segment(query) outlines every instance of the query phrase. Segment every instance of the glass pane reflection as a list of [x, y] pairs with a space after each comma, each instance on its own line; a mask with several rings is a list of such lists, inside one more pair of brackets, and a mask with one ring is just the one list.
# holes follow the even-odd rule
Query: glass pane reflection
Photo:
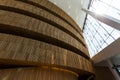
[[[93, 17], [89, 15], [88, 14], [87, 19], [85, 23], [84, 30], [83, 29], [84, 36], [86, 40], [86, 42], [88, 45], [89, 52], [91, 57], [92, 57], [100, 51], [106, 47], [120, 37], [120, 31], [117, 30], [113, 28], [112, 27], [105, 24], [93, 18]], [[120, 4], [119, 6], [120, 0], [92, 0], [92, 2], [90, 6], [89, 10], [96, 12], [100, 12], [98, 13], [102, 12], [104, 14], [108, 15], [117, 19], [120, 20]]]

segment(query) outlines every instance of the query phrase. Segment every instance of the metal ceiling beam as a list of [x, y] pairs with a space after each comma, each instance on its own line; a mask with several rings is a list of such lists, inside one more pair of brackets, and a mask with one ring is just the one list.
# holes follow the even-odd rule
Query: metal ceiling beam
[[120, 54], [120, 38], [118, 38], [118, 39], [113, 42], [113, 43], [109, 45], [105, 48], [92, 58], [92, 59], [95, 64], [108, 59], [118, 54]]
[[118, 20], [112, 17], [107, 15], [103, 15], [97, 14], [94, 12], [90, 11], [87, 9], [82, 8], [82, 10], [86, 12], [86, 13], [90, 15], [96, 19], [112, 27], [120, 31], [120, 20]]

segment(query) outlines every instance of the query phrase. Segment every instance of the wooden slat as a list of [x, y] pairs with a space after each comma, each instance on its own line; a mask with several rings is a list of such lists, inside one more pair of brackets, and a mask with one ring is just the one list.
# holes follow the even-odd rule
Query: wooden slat
[[87, 50], [82, 44], [72, 37], [64, 32], [53, 26], [39, 20], [32, 18], [31, 18], [27, 16], [21, 15], [14, 13], [6, 11], [1, 10], [0, 19], [0, 23], [14, 26], [21, 28], [27, 29], [33, 31], [40, 33], [44, 35], [46, 35], [54, 38], [69, 44], [78, 49], [84, 53], [89, 56]]
[[[72, 71], [80, 75], [88, 74], [93, 74], [92, 64], [90, 60], [88, 51], [86, 47], [84, 39], [81, 35], [82, 35], [82, 33], [80, 29], [77, 25], [66, 13], [50, 2], [46, 0], [16, 0], [0, 0], [0, 66], [1, 68], [5, 66], [12, 67], [27, 67], [26, 69], [21, 68], [20, 70], [16, 68], [17, 69], [10, 69], [7, 74], [6, 72], [7, 70], [0, 70], [0, 75], [0, 79], [7, 80], [13, 80], [20, 79], [24, 80], [28, 79], [45, 80], [51, 79], [50, 80], [57, 80], [65, 78], [65, 80], [69, 79], [76, 80], [76, 79], [77, 78], [72, 75], [69, 77], [64, 77], [69, 75], [63, 72], [62, 71], [62, 76], [58, 76], [58, 72], [53, 73], [54, 71], [49, 70], [41, 72], [43, 69], [39, 68], [42, 66], [46, 68], [45, 66], [50, 67], [56, 67], [55, 70], [58, 68], [65, 69]], [[36, 68], [28, 70], [29, 69], [28, 67], [34, 67], [32, 66], [36, 67]], [[1, 74], [5, 72], [5, 74], [1, 75]], [[52, 74], [47, 74], [50, 72]], [[40, 74], [41, 78], [37, 76], [39, 76]], [[27, 73], [31, 73], [30, 75]], [[47, 75], [48, 77], [45, 76]]]
[[35, 68], [20, 68], [10, 69], [6, 69], [0, 70], [0, 79], [3, 80], [12, 80], [10, 79], [15, 80], [78, 80], [77, 77], [74, 72], [63, 69], [57, 68], [57, 70], [53, 68], [46, 68], [48, 69], [44, 68], [37, 68], [33, 67]]
[[[12, 0], [10, 2], [6, 0], [6, 3], [5, 1], [1, 1], [0, 5], [3, 5], [1, 6], [6, 5], [3, 7], [7, 6], [20, 9], [25, 10], [27, 12], [28, 11], [34, 14], [28, 15], [32, 17], [34, 16], [35, 18], [35, 15], [39, 17], [41, 16], [44, 17], [44, 21], [47, 21], [47, 23], [51, 24], [55, 26], [55, 24], [57, 28], [58, 26], [58, 28], [63, 30], [75, 38], [79, 41], [84, 45], [85, 45], [84, 42], [83, 38], [71, 27], [69, 27], [71, 26], [67, 24], [63, 21], [55, 16], [44, 10], [31, 5], [26, 4], [22, 3]], [[22, 12], [24, 11], [21, 11], [23, 14], [27, 15], [29, 14]], [[6, 11], [8, 9], [9, 10], [11, 9], [6, 8]], [[16, 11], [18, 12], [19, 11], [20, 13], [20, 10]], [[16, 10], [14, 9], [13, 9], [14, 11]], [[46, 19], [48, 20], [45, 20]], [[60, 26], [62, 27], [59, 27]]]
[[[79, 55], [72, 52], [68, 50], [55, 46], [42, 42], [30, 39], [17, 36], [10, 35], [6, 34], [0, 34], [1, 38], [0, 36], [0, 59], [4, 59], [9, 60], [7, 59], [16, 60], [27, 61], [47, 64], [51, 65], [52, 64], [69, 67], [77, 68], [82, 70], [91, 71], [89, 67], [86, 67], [86, 65], [90, 65], [89, 60], [87, 63], [87, 60]], [[54, 55], [53, 59], [52, 56], [52, 55]], [[77, 64], [77, 63], [81, 63], [82, 64]], [[3, 35], [3, 39], [2, 37]]]
[[[30, 0], [28, 1], [24, 1], [22, 2], [31, 3], [35, 3], [45, 7], [46, 8], [50, 10], [55, 14], [59, 16], [67, 21], [72, 25], [74, 25], [72, 26], [76, 28], [74, 29], [77, 29], [81, 34], [81, 30], [80, 29], [73, 19], [68, 15], [61, 9], [56, 6], [52, 3], [48, 1], [40, 0]], [[17, 0], [19, 1], [21, 0]]]

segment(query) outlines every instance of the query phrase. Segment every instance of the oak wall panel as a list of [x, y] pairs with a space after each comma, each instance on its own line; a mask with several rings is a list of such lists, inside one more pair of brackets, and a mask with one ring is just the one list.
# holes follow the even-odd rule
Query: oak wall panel
[[[16, 80], [20, 79], [24, 80], [28, 79], [43, 80], [59, 80], [63, 79], [68, 80], [77, 80], [78, 74], [79, 76], [84, 75], [93, 75], [93, 70], [92, 63], [89, 56], [88, 50], [86, 46], [85, 41], [82, 35], [82, 32], [78, 25], [74, 22], [74, 20], [61, 9], [52, 3], [47, 0], [0, 0], [0, 67], [5, 68], [11, 68], [12, 66], [12, 69], [0, 69], [0, 79], [7, 80]], [[28, 68], [32, 66], [33, 68]], [[23, 68], [23, 66], [25, 67], [27, 68]], [[47, 75], [48, 77], [45, 76]]]

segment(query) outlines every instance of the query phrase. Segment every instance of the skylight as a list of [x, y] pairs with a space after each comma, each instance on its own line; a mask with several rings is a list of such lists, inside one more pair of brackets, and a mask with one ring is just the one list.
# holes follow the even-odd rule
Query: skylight
[[[120, 37], [120, 31], [119, 31], [115, 29], [110, 26], [107, 25], [99, 21], [92, 17], [93, 16], [88, 15], [86, 20], [83, 32], [86, 42], [87, 42], [90, 55], [90, 57], [92, 57], [98, 53], [103, 49], [109, 45], [113, 42]], [[112, 17], [117, 19], [120, 20], [120, 4], [119, 6], [120, 0], [92, 0], [91, 3], [89, 10], [94, 12], [98, 14], [111, 16]]]

